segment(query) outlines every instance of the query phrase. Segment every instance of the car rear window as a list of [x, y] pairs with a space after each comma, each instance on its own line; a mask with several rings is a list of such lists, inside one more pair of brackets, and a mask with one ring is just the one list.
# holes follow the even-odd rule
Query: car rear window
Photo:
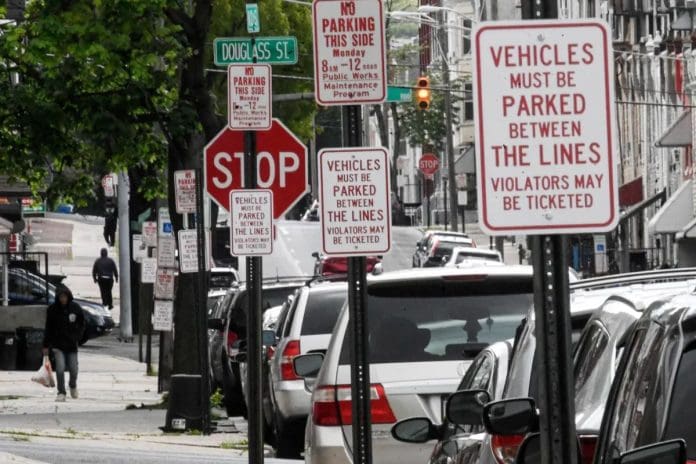
[[[476, 281], [448, 281], [441, 279], [415, 282], [408, 281], [368, 287], [368, 315], [370, 360], [374, 363], [392, 363], [472, 359], [486, 346], [492, 343], [514, 337], [515, 331], [533, 303], [532, 282], [530, 278], [492, 278]], [[340, 364], [350, 363], [347, 337], [344, 341]]]
[[331, 334], [339, 313], [347, 297], [346, 289], [341, 289], [334, 291], [310, 292], [308, 298], [301, 329], [301, 335]]

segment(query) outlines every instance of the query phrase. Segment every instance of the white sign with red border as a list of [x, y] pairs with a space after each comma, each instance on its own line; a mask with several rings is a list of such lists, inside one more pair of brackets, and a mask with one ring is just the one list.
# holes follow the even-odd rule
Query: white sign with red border
[[174, 172], [175, 204], [176, 212], [180, 214], [191, 214], [196, 213], [196, 175], [195, 170], [192, 169], [188, 170], [179, 170]]
[[198, 272], [198, 237], [196, 229], [190, 230], [180, 230], [178, 233], [179, 257], [180, 269], [182, 273], [193, 273]]
[[315, 98], [318, 104], [327, 106], [332, 105], [379, 103], [383, 102], [387, 95], [386, 74], [386, 58], [383, 7], [382, 1], [368, 0], [313, 0], [313, 34], [315, 74]]
[[158, 331], [171, 331], [173, 324], [173, 301], [165, 301], [155, 300], [154, 305], [154, 310], [152, 320], [153, 330]]
[[154, 295], [156, 299], [170, 300], [174, 300], [174, 292], [175, 270], [158, 268], [156, 271], [156, 278], [154, 284]]
[[477, 174], [479, 194], [479, 222], [486, 233], [492, 235], [588, 233], [612, 230], [618, 222], [617, 160], [615, 135], [613, 54], [610, 29], [605, 22], [594, 20], [529, 21], [480, 23], [472, 33], [475, 44], [474, 95], [476, 132]]
[[148, 247], [157, 247], [158, 227], [157, 222], [153, 221], [145, 221], [142, 225], [143, 244]]
[[231, 222], [230, 231], [231, 255], [236, 256], [247, 256], [268, 255], [273, 252], [273, 194], [271, 190], [259, 189], [244, 189], [230, 191], [230, 212]]
[[228, 123], [230, 128], [234, 130], [267, 130], [271, 128], [272, 122], [272, 105], [271, 66], [267, 64], [233, 64], [228, 66]]
[[389, 181], [389, 154], [384, 148], [366, 148], [356, 147], [323, 149], [318, 154], [322, 241], [322, 250], [326, 255], [347, 256], [355, 256], [381, 254], [388, 252], [391, 247], [391, 209]]
[[157, 255], [158, 266], [162, 268], [176, 268], [176, 243], [174, 237], [160, 237], [158, 242]]
[[152, 258], [146, 257], [141, 260], [141, 283], [155, 283], [156, 279], [157, 267], [157, 258]]
[[104, 192], [104, 197], [113, 197], [116, 195], [115, 182], [115, 174], [106, 174], [102, 179], [102, 185]]

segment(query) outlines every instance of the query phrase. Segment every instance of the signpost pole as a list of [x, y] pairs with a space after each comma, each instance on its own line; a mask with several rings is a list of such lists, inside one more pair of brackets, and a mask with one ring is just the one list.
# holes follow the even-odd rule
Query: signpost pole
[[[532, 258], [534, 281], [534, 298], [537, 342], [536, 359], [539, 370], [538, 381], [542, 462], [553, 464], [577, 464], [578, 460], [574, 405], [574, 388], [571, 367], [571, 330], [567, 259], [566, 254], [567, 240], [565, 235], [537, 235], [532, 238]], [[524, 19], [556, 19], [555, 0], [531, 1], [531, 16]], [[526, 17], [529, 12], [522, 12]]]
[[[209, 364], [207, 330], [207, 296], [208, 290], [207, 286], [206, 263], [207, 257], [205, 243], [203, 195], [203, 176], [202, 169], [198, 168], [195, 172], [196, 209], [195, 222], [197, 243], [198, 267], [196, 276], [198, 292], [197, 298], [198, 336], [198, 348], [200, 363], [201, 389], [201, 414], [204, 433], [208, 434], [211, 430], [210, 413], [210, 397], [211, 391], [209, 372]], [[188, 214], [183, 215], [188, 224]]]
[[[248, 402], [247, 400], [248, 417], [249, 462], [264, 464], [263, 420], [261, 404], [263, 399], [261, 390], [262, 382], [261, 360], [262, 344], [262, 323], [261, 319], [262, 303], [262, 258], [258, 256], [247, 256], [246, 262], [248, 301], [247, 322]], [[252, 131], [245, 131], [245, 153], [244, 157], [245, 167], [245, 185], [247, 189], [254, 189], [257, 185], [256, 158], [256, 133]]]
[[[349, 326], [350, 351], [351, 355], [351, 378], [353, 458], [353, 462], [357, 464], [372, 464], [372, 458], [369, 361], [368, 356], [368, 337], [366, 271], [366, 257], [349, 257], [348, 262], [349, 269], [348, 276]], [[353, 147], [361, 145], [361, 118], [360, 105], [349, 105], [344, 107], [344, 126], [343, 130], [344, 146]]]

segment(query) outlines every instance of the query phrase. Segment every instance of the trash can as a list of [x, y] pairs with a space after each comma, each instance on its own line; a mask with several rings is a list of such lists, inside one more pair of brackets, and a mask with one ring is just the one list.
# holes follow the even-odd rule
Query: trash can
[[169, 396], [169, 407], [167, 412], [165, 430], [170, 431], [197, 430], [202, 430], [203, 426], [203, 421], [201, 403], [201, 375], [175, 374], [171, 376], [171, 382]]
[[17, 365], [17, 339], [14, 332], [0, 332], [0, 370], [15, 370]]
[[18, 353], [17, 360], [17, 370], [38, 370], [43, 362], [42, 346], [43, 344], [44, 330], [30, 327], [20, 327], [16, 329], [17, 335], [17, 349]]

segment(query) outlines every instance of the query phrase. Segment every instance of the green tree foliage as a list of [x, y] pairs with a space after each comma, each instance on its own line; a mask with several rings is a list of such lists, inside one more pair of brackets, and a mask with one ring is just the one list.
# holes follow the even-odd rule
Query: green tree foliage
[[[100, 174], [127, 168], [149, 173], [137, 187], [150, 198], [166, 192], [166, 179], [160, 175], [167, 164], [191, 165], [205, 142], [224, 125], [226, 110], [226, 74], [212, 65], [212, 41], [215, 37], [246, 35], [243, 0], [201, 0], [190, 3], [171, 0], [85, 0], [77, 2], [43, 0], [30, 3], [23, 23], [4, 27], [0, 36], [0, 90], [4, 96], [0, 114], [0, 171], [28, 181], [34, 187], [48, 187], [49, 195], [66, 197], [79, 203], [92, 197]], [[300, 62], [295, 67], [275, 67], [274, 74], [308, 76], [311, 69], [311, 23], [308, 8], [275, 0], [260, 2], [263, 35], [297, 35], [300, 46]], [[314, 107], [311, 102], [277, 105], [275, 115], [282, 118], [301, 136], [309, 136]], [[274, 79], [274, 93], [301, 92], [311, 88], [311, 81], [296, 79]]]
[[[35, 188], [47, 184], [50, 195], [81, 203], [94, 195], [100, 173], [137, 168], [140, 181], [135, 187], [151, 198], [173, 190], [173, 170], [200, 167], [204, 145], [226, 124], [226, 99], [225, 70], [213, 68], [213, 38], [246, 35], [243, 0], [34, 0], [26, 12], [26, 20], [16, 26], [7, 26], [0, 31], [0, 91], [4, 97], [0, 110], [0, 171], [30, 182]], [[299, 41], [300, 61], [296, 66], [274, 66], [274, 73], [301, 78], [274, 78], [274, 93], [299, 92], [311, 89], [311, 33], [310, 8], [277, 0], [259, 1], [263, 35], [296, 35]], [[196, 330], [196, 293], [205, 290], [197, 287], [194, 274], [180, 274], [175, 299], [175, 326], [184, 329], [176, 331], [173, 373], [200, 373], [197, 345], [200, 330]], [[315, 104], [295, 102], [274, 107], [274, 116], [282, 118], [301, 137], [309, 137]], [[172, 213], [175, 232], [182, 228], [182, 217]], [[174, 212], [173, 195], [169, 194], [170, 210]], [[166, 166], [170, 177], [162, 175]]]

